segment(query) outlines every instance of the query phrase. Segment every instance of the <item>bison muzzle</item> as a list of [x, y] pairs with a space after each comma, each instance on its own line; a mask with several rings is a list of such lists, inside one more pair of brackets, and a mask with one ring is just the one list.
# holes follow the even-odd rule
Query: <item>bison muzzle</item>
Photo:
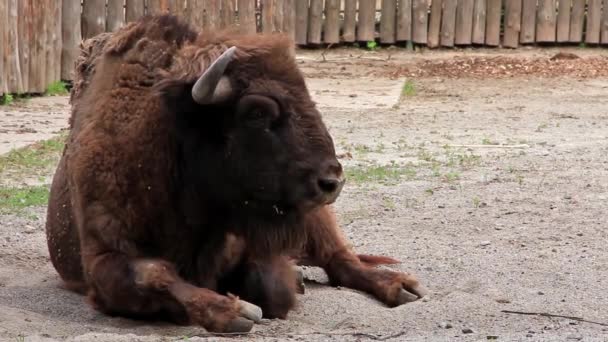
[[343, 169], [336, 157], [333, 142], [311, 97], [295, 60], [293, 43], [283, 35], [243, 35], [228, 33], [197, 33], [173, 16], [151, 16], [84, 42], [75, 71], [69, 139], [54, 176], [50, 197], [46, 229], [51, 261], [68, 288], [87, 294], [95, 308], [108, 314], [142, 318], [163, 318], [180, 324], [198, 324], [212, 332], [246, 332], [263, 317], [284, 319], [295, 304], [296, 293], [301, 292], [301, 277], [294, 268], [297, 263], [324, 268], [332, 285], [348, 287], [369, 293], [391, 307], [421, 298], [426, 292], [413, 275], [375, 268], [379, 264], [397, 262], [387, 257], [354, 254], [341, 234], [331, 207], [344, 185]]

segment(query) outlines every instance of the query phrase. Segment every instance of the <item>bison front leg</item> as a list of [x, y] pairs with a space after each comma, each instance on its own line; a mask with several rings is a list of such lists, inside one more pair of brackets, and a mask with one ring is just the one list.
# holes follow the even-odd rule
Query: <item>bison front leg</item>
[[261, 320], [262, 312], [259, 307], [232, 296], [224, 296], [208, 289], [196, 287], [180, 278], [171, 263], [158, 259], [132, 259], [123, 254], [115, 253], [106, 253], [92, 258], [87, 271], [91, 288], [90, 297], [98, 309], [107, 313], [133, 317], [167, 316], [176, 323], [201, 325], [207, 330], [215, 332], [245, 332], [250, 331], [254, 323]]
[[392, 307], [416, 300], [425, 296], [428, 292], [419, 282], [416, 277], [410, 274], [378, 269], [373, 267], [374, 261], [381, 263], [384, 258], [371, 256], [367, 256], [367, 263], [362, 263], [360, 258], [349, 249], [336, 223], [335, 216], [330, 207], [326, 206], [310, 215], [305, 223], [308, 235], [308, 240], [305, 253], [308, 263], [323, 268], [326, 272], [332, 285], [351, 288], [371, 294], [384, 303]]

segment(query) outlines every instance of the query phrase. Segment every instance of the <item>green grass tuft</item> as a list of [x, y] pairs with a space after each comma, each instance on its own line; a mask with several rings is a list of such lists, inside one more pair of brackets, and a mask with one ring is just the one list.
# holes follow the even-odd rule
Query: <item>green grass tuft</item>
[[0, 105], [8, 105], [14, 102], [14, 98], [12, 94], [4, 93], [0, 98]]
[[46, 88], [45, 95], [47, 96], [51, 96], [66, 95], [69, 93], [67, 89], [67, 84], [62, 81], [57, 81], [48, 85], [47, 90]]
[[0, 175], [6, 171], [13, 171], [37, 169], [45, 167], [55, 163], [59, 158], [64, 146], [65, 135], [63, 133], [62, 135], [46, 140], [41, 141], [22, 148], [12, 150], [6, 154], [0, 156]]
[[394, 184], [398, 183], [402, 177], [409, 179], [413, 179], [416, 175], [416, 171], [410, 168], [393, 164], [391, 165], [375, 165], [351, 167], [346, 169], [346, 173], [347, 179], [356, 183], [369, 183]]
[[49, 194], [49, 190], [47, 186], [32, 186], [30, 187], [24, 187], [20, 188], [12, 187], [0, 187], [0, 212], [12, 212], [19, 211], [25, 208], [37, 206], [47, 205]]
[[408, 79], [404, 84], [402, 88], [402, 92], [401, 93], [402, 97], [410, 97], [416, 95], [416, 88], [413, 81], [410, 79]]

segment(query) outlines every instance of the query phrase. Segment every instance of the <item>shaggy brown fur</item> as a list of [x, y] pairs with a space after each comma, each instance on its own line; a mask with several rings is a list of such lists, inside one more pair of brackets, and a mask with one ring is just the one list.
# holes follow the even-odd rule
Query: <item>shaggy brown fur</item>
[[[103, 312], [131, 317], [163, 317], [183, 324], [199, 324], [212, 331], [248, 331], [256, 318], [244, 299], [261, 307], [265, 317], [285, 317], [294, 304], [297, 284], [291, 261], [323, 267], [333, 284], [366, 291], [392, 307], [424, 296], [425, 290], [412, 275], [372, 268], [377, 264], [397, 262], [391, 258], [353, 254], [339, 230], [325, 192], [316, 181], [329, 175], [341, 178], [342, 170], [336, 159], [332, 141], [308, 93], [303, 78], [296, 65], [292, 42], [282, 35], [246, 36], [229, 34], [199, 35], [172, 16], [157, 16], [132, 23], [113, 34], [105, 34], [86, 42], [77, 67], [72, 99], [71, 132], [52, 184], [47, 221], [47, 237], [52, 263], [68, 287], [88, 293], [91, 303]], [[221, 53], [231, 46], [237, 46], [236, 57], [226, 71], [235, 93], [227, 103], [202, 106], [194, 103], [189, 92], [197, 78]]]

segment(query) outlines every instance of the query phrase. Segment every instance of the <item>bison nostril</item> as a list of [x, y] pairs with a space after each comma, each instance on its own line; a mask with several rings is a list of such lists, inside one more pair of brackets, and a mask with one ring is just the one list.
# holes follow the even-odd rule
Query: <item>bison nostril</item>
[[340, 180], [335, 178], [322, 178], [318, 180], [318, 182], [319, 188], [324, 192], [329, 194], [333, 193], [338, 189], [340, 182]]

